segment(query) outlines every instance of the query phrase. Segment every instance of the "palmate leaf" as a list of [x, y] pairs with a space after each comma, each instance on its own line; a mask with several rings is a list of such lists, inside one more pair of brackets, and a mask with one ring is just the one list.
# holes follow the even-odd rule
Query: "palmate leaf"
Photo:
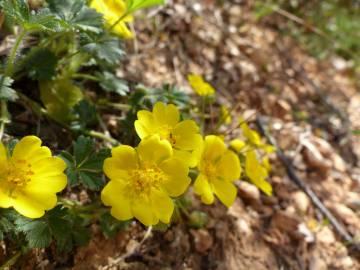
[[4, 12], [8, 19], [23, 26], [26, 31], [35, 31], [39, 30], [48, 31], [59, 31], [61, 28], [61, 21], [57, 19], [54, 15], [52, 15], [48, 9], [44, 8], [36, 12], [34, 11], [30, 12], [27, 1], [23, 0], [0, 0], [0, 6]]
[[127, 82], [115, 76], [115, 74], [105, 71], [102, 73], [98, 73], [97, 76], [100, 80], [100, 84], [101, 88], [108, 92], [111, 92], [116, 93], [122, 96], [125, 96], [129, 91], [129, 87], [127, 84]]
[[36, 48], [31, 49], [23, 61], [22, 65], [27, 72], [28, 76], [33, 79], [40, 80], [51, 80], [54, 75], [55, 77], [56, 70], [56, 66], [58, 61], [55, 54], [49, 50], [45, 48], [34, 47]]
[[92, 190], [98, 190], [104, 185], [104, 181], [102, 175], [102, 171], [103, 163], [106, 158], [110, 156], [110, 149], [103, 149], [99, 151], [95, 151], [95, 141], [89, 137], [79, 136], [77, 140], [73, 145], [73, 156], [69, 153], [65, 151], [61, 153], [61, 157], [66, 161], [68, 167], [66, 172], [68, 176], [70, 186], [75, 186], [79, 184], [79, 180], [86, 187]]
[[140, 9], [148, 8], [157, 5], [161, 5], [165, 3], [165, 0], [126, 0], [127, 8], [129, 13], [132, 13]]
[[96, 33], [100, 33], [102, 31], [102, 27], [103, 23], [102, 14], [98, 13], [93, 9], [89, 8], [84, 0], [61, 0], [63, 1], [55, 0], [47, 0], [50, 10], [70, 28], [76, 28], [84, 31], [88, 31]]

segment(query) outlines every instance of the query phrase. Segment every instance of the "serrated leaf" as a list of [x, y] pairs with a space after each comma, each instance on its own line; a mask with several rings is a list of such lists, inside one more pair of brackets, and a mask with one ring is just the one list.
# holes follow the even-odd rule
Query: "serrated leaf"
[[98, 73], [97, 76], [99, 77], [100, 81], [100, 85], [105, 91], [109, 92], [113, 92], [118, 94], [122, 96], [125, 96], [129, 91], [129, 87], [126, 81], [123, 80], [115, 76], [115, 74], [105, 71], [102, 73]]
[[24, 23], [24, 28], [28, 30], [29, 31], [39, 30], [46, 31], [59, 31], [62, 29], [61, 26], [61, 21], [59, 21], [53, 14], [52, 15], [48, 9], [42, 9], [37, 12], [32, 12], [29, 19]]
[[18, 97], [15, 90], [11, 88], [13, 81], [14, 80], [9, 77], [3, 77], [5, 76], [0, 74], [0, 100], [11, 101], [15, 101]]
[[55, 77], [57, 62], [58, 62], [57, 58], [54, 53], [52, 53], [49, 49], [36, 47], [30, 51], [24, 60], [23, 65], [28, 74], [30, 78], [38, 80], [51, 80], [54, 75]]
[[40, 95], [41, 99], [45, 106], [50, 116], [59, 122], [66, 123], [70, 122], [73, 117], [72, 112], [75, 105], [81, 100], [83, 96], [80, 88], [75, 85], [70, 79], [64, 78], [54, 80], [50, 81], [40, 81]]
[[13, 20], [19, 23], [22, 23], [28, 21], [30, 17], [30, 13], [29, 8], [26, 1], [24, 0], [0, 0], [0, 6], [4, 12], [7, 17], [11, 20]]
[[76, 120], [71, 123], [71, 126], [73, 130], [78, 130], [86, 128], [86, 126], [90, 124], [95, 123], [97, 119], [97, 115], [96, 108], [93, 104], [88, 101], [84, 99], [75, 105], [74, 110], [74, 115], [76, 115]]
[[81, 169], [93, 170], [101, 172], [103, 167], [103, 163], [105, 159], [111, 156], [111, 150], [109, 149], [101, 149], [101, 150], [94, 154], [89, 157], [86, 161], [81, 167]]
[[88, 31], [96, 33], [100, 33], [102, 31], [102, 27], [103, 23], [101, 14], [92, 9], [87, 6], [85, 1], [79, 0], [64, 0], [60, 1], [56, 0], [48, 0], [49, 7], [54, 13], [71, 27], [79, 29], [84, 31]]
[[120, 44], [118, 39], [113, 37], [106, 37], [99, 40], [95, 40], [91, 42], [84, 45], [83, 48], [84, 50], [100, 60], [104, 61], [109, 64], [116, 64], [121, 58], [124, 54], [124, 51], [120, 48]]
[[44, 248], [49, 246], [52, 240], [51, 235], [51, 233], [48, 224], [43, 220], [34, 220], [23, 217], [19, 217], [15, 220], [16, 228], [17, 230], [23, 232], [30, 248]]
[[132, 13], [140, 9], [148, 8], [157, 5], [161, 5], [165, 3], [165, 0], [126, 0], [127, 8], [129, 13]]

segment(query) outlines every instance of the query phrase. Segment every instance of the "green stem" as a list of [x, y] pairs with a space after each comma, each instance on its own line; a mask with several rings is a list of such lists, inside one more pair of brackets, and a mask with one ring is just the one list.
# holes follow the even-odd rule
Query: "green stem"
[[109, 31], [110, 31], [119, 23], [127, 16], [130, 15], [130, 12], [127, 10], [123, 15], [119, 17], [119, 18], [114, 24], [110, 26]]
[[16, 263], [19, 258], [22, 254], [22, 251], [17, 251], [17, 252], [13, 254], [10, 258], [5, 261], [5, 263], [0, 266], [0, 270], [3, 270], [8, 269]]
[[[16, 55], [22, 41], [27, 33], [27, 31], [26, 30], [22, 30], [16, 39], [15, 43], [13, 47], [10, 52], [8, 59], [6, 63], [6, 67], [3, 75], [0, 82], [0, 91], [2, 92], [3, 87], [5, 80], [6, 77], [10, 77], [13, 75], [15, 62]], [[2, 100], [1, 103], [0, 127], [0, 140], [1, 140], [4, 133], [6, 123], [9, 121], [7, 106], [6, 100]]]
[[121, 143], [115, 139], [105, 135], [105, 134], [93, 130], [87, 131], [89, 130], [85, 130], [84, 132], [83, 130], [83, 134], [89, 136], [100, 139], [106, 141], [110, 142], [111, 144], [118, 145]]
[[97, 77], [92, 75], [79, 73], [75, 73], [77, 74], [72, 75], [72, 78], [77, 79], [82, 79], [94, 81], [98, 82], [101, 80]]

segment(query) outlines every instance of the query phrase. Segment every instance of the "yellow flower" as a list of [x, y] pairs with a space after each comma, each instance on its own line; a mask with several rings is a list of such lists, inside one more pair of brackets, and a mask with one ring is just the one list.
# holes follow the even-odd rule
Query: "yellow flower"
[[230, 142], [230, 147], [235, 150], [235, 151], [239, 153], [242, 149], [243, 150], [246, 145], [247, 144], [243, 141], [239, 139], [235, 139], [231, 141]]
[[169, 223], [174, 209], [174, 204], [170, 197], [176, 197], [184, 193], [188, 186], [191, 180], [188, 176], [189, 169], [184, 162], [173, 156], [173, 151], [169, 142], [162, 140], [156, 134], [141, 141], [136, 149], [129, 146], [123, 145], [116, 147], [112, 149], [112, 157], [106, 159], [104, 163], [104, 171], [110, 181], [102, 191], [101, 198], [104, 204], [111, 207], [111, 214], [116, 218], [120, 220], [127, 220], [134, 217], [146, 226], [155, 225], [160, 221], [164, 223]]
[[11, 156], [8, 156], [6, 148], [0, 142], [0, 207], [5, 208], [14, 207], [16, 211], [25, 216], [31, 218], [38, 218], [44, 215], [45, 211], [54, 208], [57, 202], [56, 193], [64, 189], [67, 183], [67, 177], [63, 172], [66, 168], [66, 164], [61, 158], [53, 157], [49, 148], [41, 145], [41, 140], [35, 136], [26, 136], [17, 143]]
[[232, 122], [232, 118], [230, 113], [227, 107], [225, 106], [221, 106], [221, 117], [222, 121], [226, 124], [230, 124]]
[[219, 198], [222, 203], [228, 207], [230, 207], [236, 198], [237, 190], [233, 182], [239, 178], [241, 173], [240, 161], [237, 155], [232, 151], [227, 149], [223, 141], [218, 137], [213, 135], [205, 136], [205, 140], [198, 168], [199, 170], [199, 174], [194, 184], [194, 192], [201, 196], [202, 203], [211, 204], [214, 202], [214, 194]]
[[[126, 4], [123, 0], [92, 0], [89, 6], [93, 8], [98, 12], [103, 14], [106, 23], [110, 28], [124, 15], [127, 9]], [[124, 38], [133, 38], [133, 33], [127, 28], [126, 22], [130, 22], [133, 21], [133, 17], [131, 15], [127, 15], [111, 29], [114, 33]]]
[[246, 156], [245, 167], [245, 172], [248, 177], [254, 184], [256, 186], [260, 189], [266, 194], [270, 196], [272, 193], [272, 186], [264, 179], [268, 176], [268, 172], [265, 167], [261, 165], [257, 158], [256, 154], [254, 150], [252, 150], [247, 152]]
[[200, 96], [212, 96], [215, 94], [215, 90], [209, 83], [205, 82], [202, 76], [193, 74], [189, 74], [191, 75], [188, 75], [188, 80], [192, 88], [195, 92], [197, 94]]
[[254, 130], [250, 128], [243, 118], [240, 117], [239, 120], [240, 126], [243, 134], [246, 139], [252, 144], [256, 146], [258, 146], [262, 145], [261, 138], [257, 131]]
[[171, 144], [174, 150], [174, 155], [183, 160], [187, 160], [190, 167], [195, 167], [198, 161], [197, 155], [198, 156], [197, 152], [200, 148], [202, 144], [202, 137], [199, 133], [199, 128], [195, 122], [191, 120], [180, 121], [180, 113], [177, 107], [171, 104], [167, 105], [161, 102], [157, 102], [154, 106], [153, 111], [142, 110], [137, 113], [138, 119], [134, 123], [136, 132], [141, 139], [143, 139], [151, 135], [157, 134], [161, 139], [166, 140]]

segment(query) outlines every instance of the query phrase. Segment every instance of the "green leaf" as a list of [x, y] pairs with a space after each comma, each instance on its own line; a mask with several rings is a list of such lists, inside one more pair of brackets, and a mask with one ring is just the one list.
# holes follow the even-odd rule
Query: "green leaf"
[[56, 120], [62, 123], [66, 123], [70, 122], [72, 118], [75, 118], [72, 114], [74, 106], [81, 100], [83, 96], [80, 88], [75, 85], [70, 79], [65, 78], [61, 78], [50, 81], [40, 81], [40, 95], [41, 99], [45, 106], [50, 116]]
[[352, 133], [356, 135], [360, 135], [360, 130], [353, 130]]
[[3, 77], [5, 76], [0, 74], [0, 100], [11, 101], [15, 101], [18, 97], [15, 90], [11, 88], [13, 81], [14, 80], [9, 77]]
[[15, 220], [16, 229], [19, 231], [23, 232], [25, 235], [25, 239], [27, 240], [29, 247], [34, 248], [44, 248], [48, 247], [51, 243], [52, 239], [51, 237], [51, 233], [48, 225], [45, 220], [40, 219], [34, 220], [20, 216]]
[[42, 9], [37, 12], [32, 12], [29, 19], [24, 23], [24, 28], [28, 30], [29, 31], [48, 31], [53, 32], [62, 30], [61, 23], [48, 9]]
[[120, 43], [118, 39], [113, 37], [104, 37], [99, 40], [91, 40], [93, 41], [88, 40], [86, 41], [91, 41], [90, 42], [86, 44], [81, 48], [86, 51], [85, 52], [89, 53], [94, 56], [94, 57], [111, 65], [116, 64], [121, 58], [124, 54], [124, 52], [120, 47]]
[[112, 215], [108, 212], [107, 212], [100, 216], [100, 226], [102, 231], [105, 236], [110, 238], [115, 236], [118, 231], [127, 229], [131, 223], [131, 221], [120, 221], [111, 216]]
[[100, 85], [105, 91], [109, 92], [113, 92], [119, 94], [120, 96], [124, 96], [129, 92], [129, 88], [126, 81], [123, 80], [115, 76], [115, 74], [105, 71], [102, 73], [98, 73], [97, 76], [99, 77], [100, 81]]
[[82, 136], [79, 136], [73, 147], [74, 147], [74, 153], [75, 159], [77, 166], [81, 166], [84, 161], [90, 154], [93, 150], [95, 145], [95, 141], [93, 139], [80, 135]]
[[23, 23], [29, 20], [30, 16], [30, 13], [29, 8], [27, 4], [27, 1], [23, 0], [0, 0], [0, 6], [4, 12], [8, 19], [9, 19], [18, 23]]
[[55, 77], [57, 63], [58, 61], [56, 55], [49, 50], [45, 48], [34, 47], [28, 54], [24, 60], [22, 64], [27, 72], [30, 78], [37, 80], [51, 80], [54, 75]]
[[69, 184], [71, 187], [79, 184], [79, 180], [88, 188], [92, 190], [99, 190], [104, 184], [103, 176], [102, 172], [103, 164], [104, 160], [111, 155], [110, 149], [102, 149], [99, 151], [95, 151], [95, 141], [89, 137], [79, 136], [77, 140], [73, 145], [74, 158], [70, 153], [63, 151], [60, 156], [64, 159], [68, 166], [67, 170], [66, 172], [69, 180]]
[[127, 9], [129, 13], [132, 13], [140, 9], [142, 9], [152, 7], [156, 5], [161, 5], [165, 3], [165, 0], [126, 0]]
[[71, 128], [74, 130], [79, 130], [84, 129], [89, 125], [97, 122], [97, 113], [96, 108], [93, 104], [88, 101], [84, 99], [77, 103], [74, 108], [74, 112], [73, 112], [76, 117], [76, 121], [75, 119], [71, 124]]
[[54, 13], [62, 20], [67, 23], [68, 27], [90, 32], [99, 33], [102, 31], [103, 22], [102, 18], [102, 14], [98, 13], [93, 9], [89, 8], [86, 4], [86, 2], [81, 0], [64, 0], [60, 1], [56, 0], [48, 0], [48, 3], [51, 10]]

